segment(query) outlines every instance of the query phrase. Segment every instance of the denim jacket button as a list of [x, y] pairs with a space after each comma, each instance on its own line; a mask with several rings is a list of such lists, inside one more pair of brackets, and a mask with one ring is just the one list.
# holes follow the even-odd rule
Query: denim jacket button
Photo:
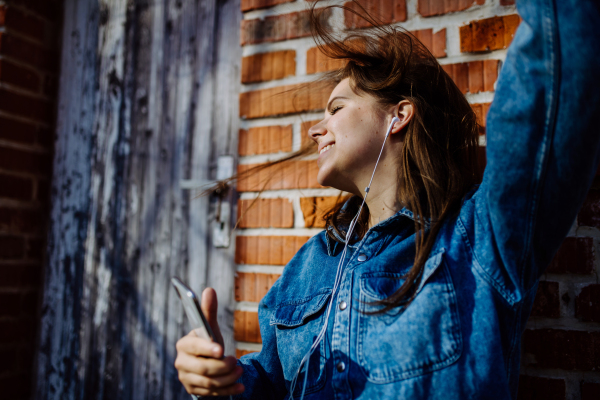
[[345, 363], [342, 361], [341, 361], [337, 364], [336, 368], [338, 372], [343, 372], [345, 369]]
[[341, 301], [339, 304], [339, 309], [341, 310], [345, 310], [347, 307], [347, 303], [345, 301]]
[[357, 259], [359, 262], [363, 262], [367, 260], [367, 256], [364, 254], [360, 254]]

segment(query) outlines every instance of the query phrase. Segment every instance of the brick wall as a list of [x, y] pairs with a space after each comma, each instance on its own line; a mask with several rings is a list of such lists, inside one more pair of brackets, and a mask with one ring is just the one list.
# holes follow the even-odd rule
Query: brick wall
[[17, 2], [0, 2], [0, 361], [0, 397], [7, 399], [29, 399], [32, 383], [33, 358], [38, 326], [38, 303], [42, 274], [41, 270], [48, 209], [49, 181], [51, 174], [54, 117], [59, 53], [57, 47], [59, 30], [60, 2], [45, 0], [26, 0]]
[[[239, 134], [240, 171], [300, 148], [312, 123], [319, 121], [330, 90], [320, 88], [309, 93], [293, 91], [317, 77], [319, 73], [338, 67], [340, 62], [326, 59], [316, 48], [310, 36], [305, 1], [267, 0], [242, 0], [241, 42], [243, 47], [240, 104], [241, 130]], [[524, 351], [520, 399], [599, 399], [600, 393], [600, 289], [596, 256], [600, 237], [600, 186], [591, 192], [572, 231], [540, 285], [532, 316], [523, 340]], [[238, 217], [242, 217], [237, 233], [235, 298], [237, 302], [234, 325], [238, 356], [260, 349], [260, 334], [258, 330], [257, 304], [281, 273], [283, 267], [300, 245], [323, 228], [322, 213], [335, 202], [338, 191], [320, 187], [315, 181], [316, 161], [299, 161], [291, 166], [264, 172], [239, 183]], [[363, 3], [374, 15], [380, 15], [386, 23], [397, 23], [414, 33], [432, 52], [466, 95], [484, 129], [486, 113], [493, 98], [498, 71], [520, 20], [512, 0], [370, 0]], [[350, 27], [360, 27], [362, 22], [343, 12], [334, 12], [332, 18]], [[266, 190], [253, 207], [249, 207], [261, 187]], [[481, 130], [480, 143], [484, 151], [485, 129]]]

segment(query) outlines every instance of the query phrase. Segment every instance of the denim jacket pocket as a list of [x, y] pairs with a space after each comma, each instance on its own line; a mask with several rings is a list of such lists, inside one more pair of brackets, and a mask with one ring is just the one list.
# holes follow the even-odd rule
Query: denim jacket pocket
[[443, 249], [428, 259], [425, 267], [422, 281], [412, 302], [408, 307], [399, 307], [382, 314], [369, 314], [382, 307], [373, 306], [374, 301], [385, 299], [396, 291], [403, 283], [402, 273], [386, 272], [375, 272], [364, 274], [360, 279], [360, 303], [358, 317], [358, 342], [357, 355], [360, 367], [370, 382], [382, 384], [418, 376], [446, 367], [458, 360], [462, 351], [462, 337], [455, 291], [450, 274], [444, 261], [443, 262]]
[[[331, 289], [325, 289], [305, 298], [286, 301], [276, 307], [269, 323], [276, 326], [277, 347], [288, 391], [291, 382], [298, 370], [301, 361], [312, 345], [319, 334], [324, 322], [324, 310], [331, 293]], [[306, 393], [310, 393], [318, 390], [322, 387], [326, 380], [325, 364], [327, 355], [325, 341], [324, 339], [314, 351], [309, 360], [308, 375], [306, 386]], [[299, 374], [293, 395], [297, 397], [301, 394], [305, 376], [306, 366], [304, 364], [301, 375]]]

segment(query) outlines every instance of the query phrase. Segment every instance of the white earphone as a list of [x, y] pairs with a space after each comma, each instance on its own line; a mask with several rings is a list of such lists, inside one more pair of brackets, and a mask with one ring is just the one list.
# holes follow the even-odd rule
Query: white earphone
[[328, 305], [323, 326], [319, 334], [311, 347], [301, 361], [297, 371], [290, 384], [290, 400], [293, 400], [293, 395], [297, 380], [302, 370], [303, 365], [306, 363], [305, 374], [302, 393], [300, 399], [303, 400], [305, 393], [308, 375], [309, 359], [314, 351], [323, 339], [327, 330], [331, 308], [338, 290], [342, 275], [343, 268], [343, 264], [346, 254], [349, 240], [352, 236], [353, 231], [356, 223], [365, 203], [379, 162], [382, 155], [385, 144], [395, 123], [401, 121], [394, 116], [388, 128], [378, 157], [371, 177], [368, 185], [365, 189], [365, 194], [362, 202], [356, 215], [351, 222], [347, 233], [344, 247], [338, 265], [334, 285]]

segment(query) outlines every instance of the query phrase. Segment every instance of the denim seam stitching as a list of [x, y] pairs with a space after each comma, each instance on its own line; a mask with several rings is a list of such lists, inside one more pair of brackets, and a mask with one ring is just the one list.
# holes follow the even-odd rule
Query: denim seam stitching
[[[443, 269], [443, 273], [446, 277], [445, 286], [450, 297], [450, 314], [452, 321], [452, 330], [450, 330], [449, 337], [456, 339], [452, 354], [446, 359], [440, 361], [436, 360], [428, 360], [429, 364], [410, 369], [406, 371], [395, 370], [387, 371], [374, 377], [363, 372], [368, 381], [380, 384], [384, 384], [416, 377], [439, 370], [451, 365], [459, 359], [462, 354], [463, 347], [462, 332], [458, 307], [458, 302], [449, 269], [443, 258], [441, 258], [439, 263], [435, 270]], [[365, 330], [359, 319], [357, 342], [358, 340], [357, 353], [358, 359], [360, 364], [365, 365], [366, 361], [364, 357], [363, 342], [360, 338], [363, 337]], [[360, 296], [361, 304], [364, 304], [363, 300], [367, 294], [366, 291], [360, 290]], [[360, 288], [363, 289], [363, 283], [361, 278]]]
[[472, 261], [476, 271], [483, 277], [483, 279], [489, 283], [511, 307], [515, 305], [516, 299], [503, 284], [485, 270], [479, 262], [468, 237], [463, 223], [461, 217], [458, 217], [456, 222], [464, 242], [472, 258]]
[[555, 122], [557, 115], [559, 87], [559, 78], [560, 70], [559, 59], [560, 55], [556, 52], [561, 50], [556, 43], [558, 40], [558, 34], [554, 28], [556, 16], [554, 1], [550, 4], [546, 4], [546, 10], [547, 14], [542, 19], [542, 33], [545, 37], [545, 42], [550, 60], [548, 72], [551, 80], [549, 87], [549, 92], [546, 98], [549, 102], [544, 123], [544, 132], [533, 177], [533, 188], [530, 193], [531, 199], [531, 204], [528, 217], [526, 246], [523, 252], [522, 257], [519, 263], [520, 273], [521, 287], [524, 288], [524, 278], [528, 256], [531, 250], [537, 217], [539, 210], [538, 208], [542, 190], [544, 186], [546, 173], [550, 151], [555, 130]]

